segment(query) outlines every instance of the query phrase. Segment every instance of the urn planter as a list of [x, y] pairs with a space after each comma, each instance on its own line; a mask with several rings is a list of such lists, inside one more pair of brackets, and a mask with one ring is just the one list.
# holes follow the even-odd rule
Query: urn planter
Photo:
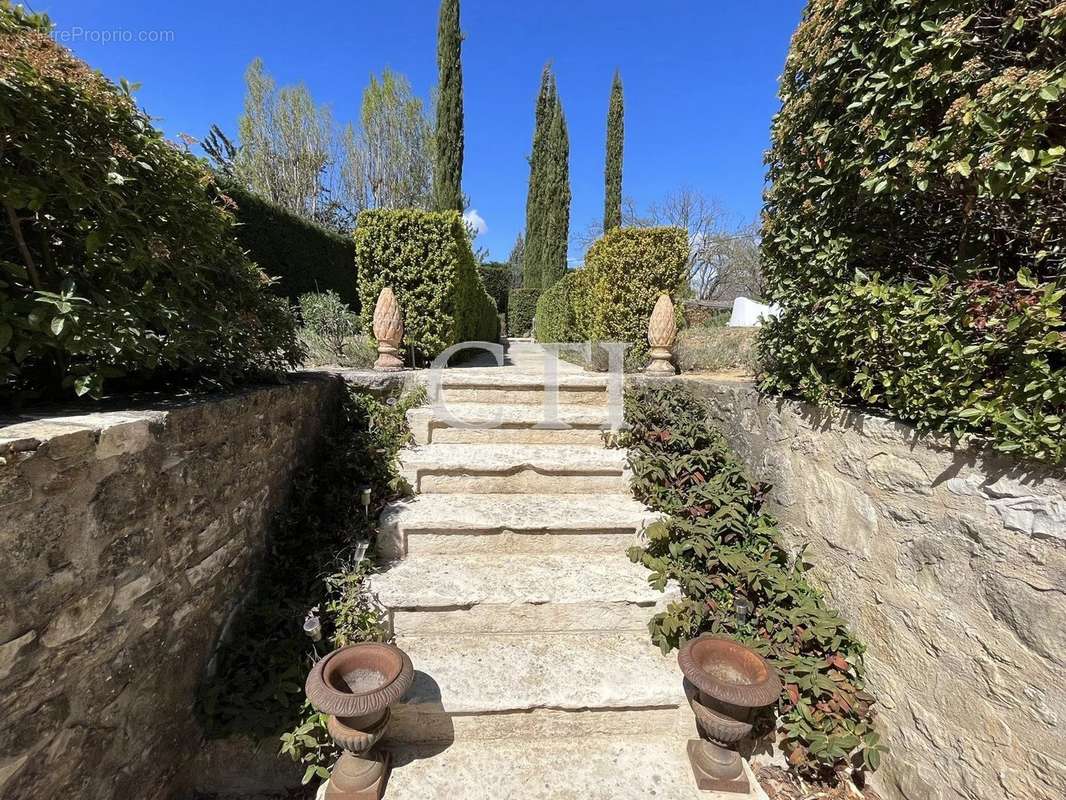
[[333, 768], [324, 796], [328, 800], [379, 800], [383, 792], [388, 770], [387, 758], [370, 753], [384, 735], [390, 718], [390, 706], [402, 697], [412, 685], [414, 671], [409, 656], [391, 644], [361, 643], [333, 651], [315, 664], [307, 679], [305, 689], [308, 700], [317, 711], [329, 715], [327, 726], [331, 738], [344, 751]]
[[684, 675], [695, 691], [690, 693], [690, 703], [705, 740], [691, 740], [688, 744], [689, 759], [699, 789], [747, 794], [752, 790], [736, 746], [752, 731], [752, 721], [757, 710], [775, 703], [781, 692], [780, 680], [774, 668], [761, 656], [753, 650], [725, 637], [706, 635], [686, 643], [679, 652], [678, 661]]

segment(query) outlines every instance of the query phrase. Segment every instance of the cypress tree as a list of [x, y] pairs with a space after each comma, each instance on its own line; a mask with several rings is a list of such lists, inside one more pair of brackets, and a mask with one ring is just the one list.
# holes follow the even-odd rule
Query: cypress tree
[[549, 157], [549, 133], [558, 103], [555, 82], [549, 63], [544, 68], [535, 110], [535, 124], [530, 165], [530, 175], [527, 196], [524, 262], [523, 266], [524, 284], [525, 288], [541, 288], [541, 270], [546, 251], [548, 193], [547, 188]]
[[605, 199], [603, 228], [605, 232], [621, 226], [623, 141], [624, 141], [624, 114], [623, 89], [620, 74], [616, 70], [612, 85], [607, 122], [607, 136], [605, 170]]
[[439, 15], [437, 60], [439, 76], [436, 118], [434, 171], [433, 178], [433, 204], [437, 211], [452, 210], [463, 211], [464, 205], [461, 186], [464, 150], [464, 130], [462, 84], [460, 15], [459, 0], [441, 0]]
[[565, 275], [567, 268], [567, 259], [571, 194], [569, 176], [569, 143], [565, 116], [560, 99], [556, 96], [555, 108], [548, 136], [547, 178], [545, 182], [547, 191], [545, 200], [547, 225], [540, 280], [541, 290], [547, 290]]

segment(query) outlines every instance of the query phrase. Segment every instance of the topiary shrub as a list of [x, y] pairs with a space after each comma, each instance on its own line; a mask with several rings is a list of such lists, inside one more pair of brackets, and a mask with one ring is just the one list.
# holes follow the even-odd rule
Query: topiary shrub
[[1062, 419], [1066, 406], [1066, 343], [1062, 310], [1066, 221], [1066, 6], [1055, 0], [937, 2], [886, 6], [811, 0], [794, 39], [782, 80], [782, 107], [774, 123], [763, 241], [763, 259], [773, 300], [785, 309], [760, 337], [766, 372], [762, 388], [821, 402], [847, 402], [883, 409], [918, 426], [983, 439], [999, 450], [1053, 462], [1063, 461]]
[[273, 295], [263, 274], [246, 258], [234, 235], [234, 222], [209, 174], [197, 160], [168, 143], [136, 106], [125, 85], [119, 89], [50, 39], [48, 18], [24, 14], [5, 1], [0, 6], [0, 187], [0, 399], [16, 400], [30, 396], [99, 395], [107, 381], [122, 389], [168, 381], [208, 380], [224, 384], [289, 368], [298, 357], [293, 320], [286, 303]]
[[386, 285], [392, 288], [402, 309], [404, 321], [404, 343], [413, 354], [413, 363], [421, 366], [452, 345], [468, 341], [496, 341], [499, 335], [497, 311], [478, 274], [468, 235], [458, 212], [432, 212], [417, 210], [371, 210], [359, 214], [355, 235], [359, 293], [365, 330], [371, 330], [373, 313], [380, 292]]
[[524, 288], [510, 290], [508, 302], [507, 328], [509, 337], [528, 337], [532, 335], [533, 322], [537, 307], [537, 303], [541, 293], [539, 289]]
[[571, 291], [574, 285], [580, 282], [580, 271], [568, 273], [540, 296], [536, 305], [535, 328], [535, 337], [538, 342], [548, 343], [559, 342], [580, 342], [584, 338], [579, 330], [571, 299]]
[[632, 343], [629, 358], [637, 358], [647, 352], [647, 328], [651, 313], [660, 294], [668, 293], [678, 305], [678, 320], [682, 322], [680, 298], [687, 284], [690, 249], [687, 233], [680, 227], [620, 228], [610, 231], [588, 249], [581, 278], [570, 288], [577, 327], [591, 340], [597, 342], [618, 341]]
[[239, 224], [236, 228], [237, 239], [264, 272], [278, 279], [274, 289], [295, 304], [303, 294], [333, 292], [354, 310], [359, 311], [359, 301], [355, 269], [355, 246], [350, 238], [321, 227], [274, 205], [233, 183], [224, 183], [221, 190], [235, 202], [234, 212]]
[[[650, 583], [660, 589], [675, 580], [684, 596], [653, 617], [649, 630], [664, 653], [705, 632], [728, 636], [755, 648], [779, 670], [783, 685], [775, 722], [791, 768], [833, 782], [852, 769], [877, 769], [884, 749], [874, 728], [874, 697], [865, 690], [864, 646], [807, 578], [802, 555], [793, 559], [782, 541], [775, 519], [761, 508], [769, 487], [751, 480], [701, 402], [689, 389], [676, 384], [642, 387], [627, 392], [624, 404], [628, 429], [618, 443], [629, 448], [635, 497], [664, 516], [644, 533], [643, 543], [630, 549], [630, 558], [651, 570]], [[739, 600], [751, 611], [738, 614]]]
[[509, 293], [512, 285], [512, 274], [509, 264], [502, 262], [488, 262], [479, 266], [479, 271], [483, 283], [490, 297], [494, 298], [499, 313], [506, 314], [507, 310]]

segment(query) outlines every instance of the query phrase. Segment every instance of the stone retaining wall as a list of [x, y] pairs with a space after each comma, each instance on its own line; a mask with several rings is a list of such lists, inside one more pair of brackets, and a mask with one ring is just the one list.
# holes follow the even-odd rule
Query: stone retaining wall
[[6, 799], [76, 797], [149, 799], [166, 796], [181, 765], [198, 750], [201, 738], [193, 716], [195, 691], [227, 617], [247, 587], [272, 514], [286, 498], [292, 473], [314, 447], [324, 418], [338, 395], [338, 382], [321, 376], [300, 379], [287, 386], [257, 389], [218, 399], [177, 404], [165, 409], [62, 415], [0, 426], [0, 754], [0, 795]]
[[821, 411], [805, 404], [761, 398], [747, 383], [678, 378], [706, 398], [727, 437], [758, 477], [773, 483], [772, 505], [793, 545], [805, 545], [816, 577], [867, 644], [870, 681], [882, 704], [882, 719], [892, 751], [875, 779], [879, 791], [890, 800], [1060, 800], [1066, 796], [1066, 486], [1062, 471], [1047, 470], [956, 447], [944, 439], [918, 436], [911, 427], [853, 411]]

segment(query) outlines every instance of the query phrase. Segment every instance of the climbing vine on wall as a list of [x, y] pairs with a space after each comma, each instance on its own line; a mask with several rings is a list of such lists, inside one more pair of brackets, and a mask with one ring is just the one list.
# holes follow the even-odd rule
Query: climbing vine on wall
[[651, 570], [650, 583], [663, 590], [671, 579], [679, 584], [684, 596], [655, 616], [649, 626], [654, 641], [666, 652], [705, 632], [728, 635], [758, 650], [782, 673], [783, 690], [777, 709], [777, 726], [793, 769], [825, 778], [844, 771], [860, 772], [878, 767], [884, 749], [874, 728], [874, 697], [866, 691], [863, 646], [808, 578], [802, 553], [793, 559], [783, 545], [775, 519], [761, 508], [769, 487], [751, 480], [698, 399], [682, 386], [640, 387], [626, 394], [626, 429], [618, 443], [628, 448], [635, 496], [665, 516], [646, 531], [644, 544], [630, 549], [630, 557]]

